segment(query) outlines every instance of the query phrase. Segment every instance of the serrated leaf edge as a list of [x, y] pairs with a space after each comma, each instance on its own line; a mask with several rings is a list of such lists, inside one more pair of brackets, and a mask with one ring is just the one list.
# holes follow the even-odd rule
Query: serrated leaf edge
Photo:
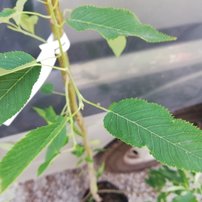
[[[151, 103], [143, 99], [135, 98], [129, 98], [127, 99], [122, 99], [121, 101], [112, 103], [109, 108], [108, 113], [112, 113], [131, 122], [132, 122], [145, 130], [146, 130], [151, 133], [150, 131], [149, 131], [144, 127], [135, 122], [132, 121], [120, 115], [113, 111], [112, 110], [113, 106], [114, 106], [118, 103], [125, 102], [123, 101], [130, 100], [136, 100], [142, 101], [146, 103], [151, 104], [155, 106], [161, 107], [169, 116], [173, 122], [173, 123], [178, 121], [183, 123], [183, 124], [191, 126], [195, 129], [199, 131], [201, 130], [194, 125], [193, 124], [181, 119], [175, 119], [172, 114], [168, 111], [168, 109], [158, 104], [154, 103], [151, 102]], [[156, 155], [149, 149], [150, 154], [154, 156], [155, 158], [164, 164], [168, 166], [172, 166], [182, 170], [188, 170], [184, 168], [179, 166], [178, 167], [173, 164], [168, 164], [164, 161], [157, 158], [156, 157]], [[131, 142], [125, 141], [124, 142], [133, 147], [135, 146], [130, 143]], [[114, 136], [106, 127], [105, 123], [104, 122], [104, 126], [109, 133], [113, 136]], [[198, 172], [198, 170], [190, 169], [192, 170], [188, 169], [193, 172]], [[144, 145], [140, 146], [143, 147], [145, 146], [149, 148], [148, 146], [144, 144]], [[197, 155], [197, 158], [202, 159], [202, 157], [198, 157]], [[118, 139], [122, 141], [121, 139], [115, 136]], [[158, 133], [157, 136], [159, 137]], [[159, 138], [163, 139], [162, 137]], [[104, 118], [105, 121], [105, 118], [107, 115]], [[167, 141], [166, 139], [165, 141]], [[189, 151], [188, 153], [190, 153]], [[201, 133], [202, 135], [202, 132]], [[186, 152], [187, 154], [187, 151]]]
[[[54, 139], [61, 131], [57, 132], [57, 135], [54, 136], [54, 138], [52, 138], [52, 140], [42, 148], [38, 154], [38, 155], [35, 156], [24, 168], [18, 175], [13, 182], [8, 185], [8, 186], [3, 189], [2, 188], [2, 179], [0, 176], [0, 194], [2, 193], [7, 189], [16, 181], [19, 176], [20, 178], [20, 176], [33, 161], [34, 160], [39, 156], [42, 151], [43, 150], [51, 144]], [[60, 126], [61, 127], [57, 126], [55, 130], [57, 129], [61, 129], [65, 127], [66, 123], [67, 120], [64, 119]], [[32, 131], [29, 132], [29, 133], [22, 138], [14, 145], [13, 146], [9, 151], [13, 149], [17, 144], [28, 136]], [[44, 126], [43, 127], [47, 127], [51, 125], [55, 125], [53, 124], [57, 125], [58, 124], [56, 121], [56, 123]], [[35, 132], [39, 130], [41, 129], [39, 128], [43, 128], [41, 127], [37, 128], [33, 130]], [[1, 162], [2, 162], [4, 158], [2, 160], [1, 158], [0, 164], [1, 166]], [[8, 151], [8, 153], [6, 155], [10, 153]]]

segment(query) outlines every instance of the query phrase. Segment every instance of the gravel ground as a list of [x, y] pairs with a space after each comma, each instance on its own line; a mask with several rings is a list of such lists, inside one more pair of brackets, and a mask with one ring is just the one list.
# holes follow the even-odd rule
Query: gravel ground
[[[10, 198], [14, 196], [13, 202], [80, 202], [83, 194], [88, 187], [88, 181], [86, 178], [87, 174], [85, 166], [84, 168], [73, 170], [69, 170], [59, 173], [40, 178], [34, 181], [29, 181], [23, 184], [18, 185], [14, 185], [10, 190], [4, 197]], [[113, 183], [118, 186], [121, 190], [125, 191], [129, 197], [130, 202], [155, 202], [155, 194], [144, 182], [146, 171], [141, 172], [126, 174], [118, 174], [106, 173], [102, 176], [101, 180], [107, 180]], [[4, 199], [0, 198], [0, 202]]]

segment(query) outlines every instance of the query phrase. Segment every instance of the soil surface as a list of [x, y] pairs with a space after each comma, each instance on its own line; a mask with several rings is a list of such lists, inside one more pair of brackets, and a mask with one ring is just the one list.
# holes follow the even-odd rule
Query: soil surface
[[[11, 188], [9, 192], [4, 195], [4, 200], [1, 196], [0, 202], [4, 201], [6, 197], [8, 198], [15, 197], [10, 201], [15, 202], [81, 202], [81, 199], [86, 191], [88, 187], [87, 172], [85, 166], [84, 168], [73, 170], [69, 170], [49, 176], [43, 177], [34, 181], [29, 181], [23, 184], [17, 185]], [[141, 171], [128, 174], [121, 174], [105, 173], [100, 180], [104, 180], [112, 182], [116, 186], [125, 193], [129, 198], [129, 202], [154, 202], [156, 197], [152, 189], [145, 184], [144, 180], [146, 175], [146, 171]]]
[[[102, 199], [102, 202], [128, 202], [128, 197], [113, 184], [111, 182], [105, 181], [101, 181], [99, 182], [98, 183], [98, 191], [99, 195]], [[88, 189], [84, 195], [82, 202], [96, 202], [96, 201], [92, 199], [92, 195], [90, 194], [90, 190]]]

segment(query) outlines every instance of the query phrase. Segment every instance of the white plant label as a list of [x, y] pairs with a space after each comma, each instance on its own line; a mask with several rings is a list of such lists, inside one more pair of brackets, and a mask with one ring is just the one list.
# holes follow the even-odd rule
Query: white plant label
[[[4, 122], [4, 125], [9, 126], [14, 120], [17, 116], [28, 103], [34, 96], [39, 90], [45, 82], [48, 77], [49, 76], [56, 61], [56, 54], [59, 54], [60, 52], [59, 45], [58, 41], [55, 41], [53, 35], [51, 34], [48, 39], [47, 42], [47, 43], [41, 45], [38, 47], [42, 50], [41, 51], [36, 61], [41, 63], [41, 71], [39, 77], [37, 81], [34, 85], [30, 97], [27, 102], [21, 110], [11, 117], [11, 118]], [[65, 53], [70, 47], [70, 42], [66, 34], [64, 33], [60, 40], [61, 40], [62, 48]]]

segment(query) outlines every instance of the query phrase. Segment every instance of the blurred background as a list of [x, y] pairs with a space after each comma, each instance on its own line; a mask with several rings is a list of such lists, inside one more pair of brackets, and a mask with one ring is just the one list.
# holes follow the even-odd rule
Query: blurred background
[[[139, 1], [113, 0], [87, 0], [83, 1], [79, 0], [61, 0], [61, 7], [64, 8], [72, 9], [83, 4], [90, 4], [104, 6], [111, 6], [124, 8], [128, 8], [134, 12], [140, 18], [142, 22], [150, 24], [157, 28], [161, 31], [179, 38], [174, 42], [155, 44], [149, 44], [139, 39], [129, 37], [127, 41], [127, 47], [120, 59], [115, 57], [105, 41], [95, 32], [88, 31], [79, 33], [66, 26], [65, 30], [71, 42], [71, 46], [68, 52], [72, 66], [72, 72], [76, 80], [83, 95], [90, 100], [101, 103], [103, 106], [107, 106], [114, 102], [123, 98], [134, 97], [141, 97], [161, 104], [167, 107], [172, 111], [195, 104], [201, 103], [202, 99], [202, 41], [202, 14], [201, 10], [202, 4], [201, 0], [196, 0], [191, 2], [187, 0], [170, 1], [152, 0], [148, 1], [144, 0]], [[33, 110], [33, 106], [42, 107], [46, 107], [53, 105], [57, 111], [60, 111], [65, 101], [63, 97], [56, 95], [44, 95], [39, 92], [14, 121], [10, 127], [0, 126], [0, 137], [14, 134], [25, 131], [44, 124], [43, 120], [39, 118]], [[41, 43], [25, 36], [7, 29], [4, 25], [0, 25], [0, 52], [15, 50], [23, 50], [37, 57], [40, 51], [38, 47]], [[36, 28], [36, 33], [45, 38], [49, 37], [50, 31], [49, 22], [45, 20], [40, 19], [39, 23]], [[63, 91], [63, 86], [59, 72], [53, 71], [47, 82], [53, 83], [56, 89], [61, 92]], [[37, 11], [45, 14], [46, 10], [42, 4], [37, 1], [33, 1], [29, 0], [24, 10], [31, 11]], [[16, 4], [14, 0], [2, 0], [0, 4], [0, 10], [6, 7], [12, 7]], [[87, 105], [83, 113], [87, 116], [101, 112]], [[68, 15], [69, 10], [63, 11]]]

